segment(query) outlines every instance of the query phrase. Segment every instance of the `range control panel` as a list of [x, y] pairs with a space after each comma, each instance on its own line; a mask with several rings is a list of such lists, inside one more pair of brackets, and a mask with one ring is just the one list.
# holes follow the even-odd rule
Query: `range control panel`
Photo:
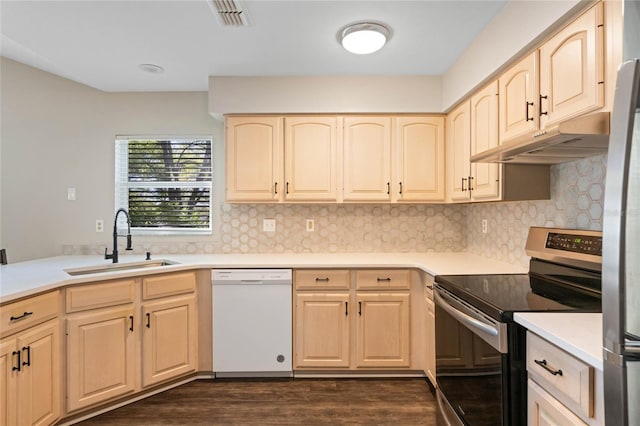
[[545, 246], [547, 248], [566, 251], [593, 255], [598, 256], [602, 256], [602, 236], [582, 235], [549, 232], [548, 234]]

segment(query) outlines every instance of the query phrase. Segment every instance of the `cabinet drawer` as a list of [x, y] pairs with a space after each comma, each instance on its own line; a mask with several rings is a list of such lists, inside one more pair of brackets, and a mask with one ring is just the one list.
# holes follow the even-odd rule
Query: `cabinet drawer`
[[131, 303], [135, 302], [135, 285], [136, 283], [134, 279], [124, 279], [122, 280], [110, 281], [103, 283], [98, 283], [66, 288], [66, 312], [69, 313], [105, 307], [114, 306]]
[[142, 282], [142, 296], [144, 300], [154, 299], [168, 296], [194, 292], [196, 288], [196, 277], [194, 272], [185, 272], [183, 273], [176, 273], [160, 275], [144, 278]]
[[527, 370], [531, 378], [533, 379], [557, 398], [573, 408], [577, 414], [581, 414], [587, 417], [594, 417], [594, 368], [534, 334], [527, 332]]
[[356, 288], [359, 290], [365, 290], [367, 289], [378, 290], [387, 288], [392, 289], [410, 289], [410, 276], [408, 270], [392, 270], [380, 269], [378, 270], [361, 270], [356, 272]]
[[0, 326], [1, 332], [0, 336], [6, 336], [34, 325], [55, 317], [59, 314], [60, 306], [59, 291], [54, 291], [8, 304], [0, 307], [0, 315], [1, 321]]
[[294, 276], [295, 288], [298, 290], [335, 289], [343, 289], [348, 290], [350, 286], [349, 270], [318, 269], [320, 270], [298, 270], [294, 271]]

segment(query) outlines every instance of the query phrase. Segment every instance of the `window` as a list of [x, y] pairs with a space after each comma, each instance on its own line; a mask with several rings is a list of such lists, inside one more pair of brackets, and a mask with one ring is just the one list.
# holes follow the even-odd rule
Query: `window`
[[[127, 208], [131, 220], [132, 232], [141, 233], [211, 233], [212, 169], [212, 138], [148, 138], [118, 137], [116, 141], [116, 176], [115, 195], [116, 209], [122, 207]], [[122, 215], [120, 226], [127, 227]]]

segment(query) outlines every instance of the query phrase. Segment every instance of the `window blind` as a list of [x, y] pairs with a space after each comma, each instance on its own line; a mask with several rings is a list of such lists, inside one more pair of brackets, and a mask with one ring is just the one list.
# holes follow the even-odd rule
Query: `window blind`
[[140, 138], [119, 138], [116, 142], [116, 208], [123, 207], [128, 209], [133, 230], [148, 230], [185, 232], [211, 232], [212, 173], [212, 162], [211, 139], [203, 138], [168, 138], [164, 139]]

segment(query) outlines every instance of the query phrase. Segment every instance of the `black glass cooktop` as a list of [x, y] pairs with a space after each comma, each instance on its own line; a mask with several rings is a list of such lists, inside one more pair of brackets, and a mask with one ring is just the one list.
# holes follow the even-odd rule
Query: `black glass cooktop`
[[515, 274], [495, 275], [442, 275], [435, 278], [436, 284], [448, 290], [463, 300], [497, 320], [504, 321], [511, 320], [515, 312], [575, 311], [586, 312], [601, 312], [601, 300], [600, 295], [582, 291], [538, 277], [528, 274]]

